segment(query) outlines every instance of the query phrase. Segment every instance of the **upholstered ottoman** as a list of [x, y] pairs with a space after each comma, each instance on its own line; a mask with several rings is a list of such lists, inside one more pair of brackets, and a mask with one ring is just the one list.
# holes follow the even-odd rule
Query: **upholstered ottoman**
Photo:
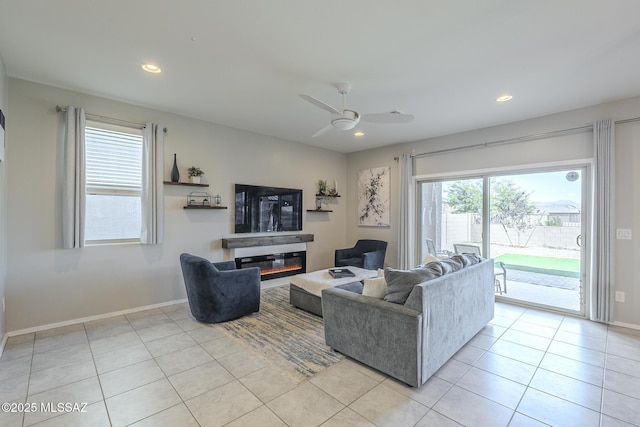
[[376, 270], [368, 270], [356, 267], [349, 266], [348, 269], [355, 274], [353, 277], [346, 277], [335, 279], [329, 274], [329, 269], [326, 269], [294, 276], [290, 279], [290, 303], [294, 306], [322, 317], [321, 295], [322, 289], [337, 287], [358, 293], [362, 293], [362, 280], [370, 278], [375, 278], [378, 274]]

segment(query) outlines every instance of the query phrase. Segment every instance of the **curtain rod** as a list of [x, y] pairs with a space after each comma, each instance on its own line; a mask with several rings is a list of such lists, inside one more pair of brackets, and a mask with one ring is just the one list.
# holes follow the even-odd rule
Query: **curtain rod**
[[[138, 122], [133, 122], [117, 118], [116, 118], [88, 113], [85, 113], [86, 117], [101, 120], [108, 122], [112, 124], [116, 124], [127, 125], [128, 127], [132, 127], [142, 129], [146, 127], [146, 124], [136, 123]], [[66, 112], [66, 107], [61, 107], [58, 105], [56, 105], [55, 110], [57, 112]], [[168, 129], [165, 126], [162, 131], [166, 134]]]
[[[412, 158], [418, 158], [454, 152], [470, 150], [495, 146], [524, 142], [549, 138], [556, 136], [567, 135], [593, 130], [593, 125], [585, 125], [578, 127], [553, 131], [525, 136], [474, 144], [466, 146], [438, 150], [411, 155]], [[633, 118], [616, 121], [614, 122], [616, 125], [638, 121], [640, 121], [640, 117]]]

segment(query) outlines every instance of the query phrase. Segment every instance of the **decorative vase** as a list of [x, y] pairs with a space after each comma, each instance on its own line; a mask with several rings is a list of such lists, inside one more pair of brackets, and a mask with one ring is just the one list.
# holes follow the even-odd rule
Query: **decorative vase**
[[192, 183], [195, 184], [200, 184], [201, 182], [201, 177], [199, 176], [191, 176], [190, 178]]
[[171, 182], [179, 182], [180, 180], [180, 176], [177, 164], [176, 154], [174, 152], [174, 160], [173, 165], [170, 176]]

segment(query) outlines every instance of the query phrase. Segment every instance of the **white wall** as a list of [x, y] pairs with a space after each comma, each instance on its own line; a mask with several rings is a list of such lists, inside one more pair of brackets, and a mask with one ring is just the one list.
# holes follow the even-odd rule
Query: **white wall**
[[[601, 119], [612, 118], [616, 120], [640, 117], [640, 97], [638, 97], [510, 124], [349, 154], [347, 174], [349, 198], [347, 205], [347, 241], [354, 241], [360, 238], [379, 238], [389, 242], [386, 262], [393, 267], [397, 265], [397, 222], [398, 215], [396, 194], [392, 194], [391, 226], [386, 228], [366, 228], [357, 226], [356, 178], [358, 170], [387, 165], [392, 165], [392, 189], [398, 186], [398, 163], [392, 158], [413, 151], [419, 153], [525, 136], [584, 126]], [[614, 290], [625, 291], [626, 303], [614, 303], [614, 318], [616, 322], [640, 326], [640, 264], [634, 261], [640, 257], [640, 121], [616, 125], [616, 185], [617, 199], [615, 213], [616, 227], [634, 229], [636, 238], [630, 241], [617, 240], [615, 246], [614, 264], [615, 272]], [[589, 131], [581, 133], [510, 145], [479, 149], [436, 156], [417, 158], [414, 162], [415, 175], [443, 174], [484, 169], [518, 167], [525, 168], [530, 165], [592, 157], [592, 135]]]
[[[261, 184], [304, 189], [304, 209], [314, 209], [315, 184], [318, 178], [346, 182], [346, 155], [149, 109], [11, 78], [9, 82], [9, 98], [12, 108], [11, 112], [8, 178], [8, 221], [7, 330], [12, 331], [179, 299], [186, 298], [179, 265], [179, 253], [187, 251], [216, 261], [224, 259], [220, 239], [232, 235], [233, 217], [232, 195], [234, 183]], [[82, 106], [90, 113], [142, 123], [150, 120], [167, 126], [165, 161], [167, 180], [175, 152], [183, 181], [187, 179], [187, 168], [192, 165], [201, 167], [210, 186], [207, 191], [221, 196], [228, 210], [183, 210], [187, 194], [200, 188], [165, 185], [165, 244], [156, 246], [124, 245], [91, 247], [67, 250], [61, 249], [60, 198], [61, 155], [59, 137], [62, 116], [54, 111], [56, 104]], [[345, 245], [345, 219], [346, 205], [344, 196], [329, 214], [303, 213], [303, 232], [315, 234], [315, 241], [308, 245], [308, 270], [314, 270], [332, 266], [334, 249]]]
[[[7, 330], [5, 313], [2, 312], [1, 301], [6, 295], [7, 265], [7, 228], [6, 224], [7, 212], [6, 207], [7, 199], [6, 160], [0, 163], [0, 346]], [[7, 77], [3, 60], [0, 55], [0, 110], [2, 110], [7, 120], [8, 112], [8, 90]], [[5, 134], [5, 143], [8, 144], [7, 139]]]

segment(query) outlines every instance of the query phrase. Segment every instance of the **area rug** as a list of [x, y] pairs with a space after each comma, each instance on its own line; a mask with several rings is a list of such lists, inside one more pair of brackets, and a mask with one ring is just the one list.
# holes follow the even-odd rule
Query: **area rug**
[[325, 344], [323, 323], [322, 318], [296, 308], [289, 304], [289, 285], [261, 290], [260, 312], [232, 321], [219, 324], [232, 336], [242, 341], [245, 345], [259, 353], [268, 360], [286, 369], [294, 371], [304, 378], [310, 377], [332, 365], [344, 359], [343, 355], [332, 350]]

